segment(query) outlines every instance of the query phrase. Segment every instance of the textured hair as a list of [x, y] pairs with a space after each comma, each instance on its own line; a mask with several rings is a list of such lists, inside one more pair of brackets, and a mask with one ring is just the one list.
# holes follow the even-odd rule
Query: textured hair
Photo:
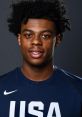
[[9, 31], [13, 33], [17, 36], [18, 32], [19, 34], [21, 29], [21, 24], [23, 23], [25, 24], [28, 20], [30, 18], [47, 19], [53, 21], [55, 23], [56, 27], [58, 33], [63, 34], [63, 32], [67, 31], [65, 30], [70, 30], [70, 25], [69, 20], [66, 16], [66, 10], [64, 4], [64, 2], [60, 0], [21, 0], [17, 2], [12, 4], [11, 6], [12, 10], [12, 12], [10, 16], [9, 18], [8, 16], [8, 21], [7, 19], [8, 23]]

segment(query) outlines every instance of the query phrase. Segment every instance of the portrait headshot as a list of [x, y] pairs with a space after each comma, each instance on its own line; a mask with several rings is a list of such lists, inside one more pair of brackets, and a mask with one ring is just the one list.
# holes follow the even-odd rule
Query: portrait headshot
[[[67, 17], [70, 21], [70, 23], [71, 31], [66, 31], [63, 35], [63, 39], [61, 43], [56, 49], [55, 54], [54, 52], [55, 57], [54, 61], [55, 65], [68, 71], [79, 76], [82, 76], [82, 57], [81, 53], [82, 47], [82, 39], [81, 41], [82, 33], [82, 27], [81, 23], [82, 19], [82, 15], [81, 10], [82, 12], [82, 6], [81, 8], [82, 1], [80, 0], [79, 1], [75, 0], [73, 4], [72, 5], [71, 0], [64, 0], [65, 4], [65, 6], [67, 13], [66, 12]], [[7, 20], [12, 11], [11, 6], [12, 3], [18, 0], [5, 0], [7, 1], [1, 0], [0, 9], [0, 36], [1, 34], [0, 43], [0, 75], [1, 75], [8, 72], [8, 71], [12, 70], [16, 67], [21, 65], [22, 59], [20, 52], [20, 50], [18, 46], [16, 38], [13, 34], [8, 31], [8, 25]]]
[[81, 26], [82, 15], [81, 11], [82, 9], [81, 5], [82, 1], [76, 0], [72, 2], [71, 0], [67, 1], [63, 0], [5, 0], [1, 0], [0, 9], [0, 67], [0, 105], [2, 105], [0, 109], [0, 117], [82, 117], [82, 67], [81, 69], [82, 63], [82, 56], [81, 52], [82, 48], [82, 42], [81, 38], [82, 34], [82, 24]]

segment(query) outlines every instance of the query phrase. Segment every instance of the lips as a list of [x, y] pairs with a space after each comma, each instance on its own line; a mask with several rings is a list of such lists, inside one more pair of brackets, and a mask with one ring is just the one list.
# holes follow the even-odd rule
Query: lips
[[29, 52], [31, 57], [35, 59], [41, 58], [43, 55], [44, 51], [42, 50], [30, 50]]

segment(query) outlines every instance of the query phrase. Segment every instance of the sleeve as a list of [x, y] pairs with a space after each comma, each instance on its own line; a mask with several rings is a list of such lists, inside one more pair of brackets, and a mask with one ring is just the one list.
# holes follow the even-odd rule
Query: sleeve
[[82, 97], [82, 78], [78, 76], [70, 74], [71, 78], [70, 76], [70, 80], [74, 86], [78, 91], [81, 95]]

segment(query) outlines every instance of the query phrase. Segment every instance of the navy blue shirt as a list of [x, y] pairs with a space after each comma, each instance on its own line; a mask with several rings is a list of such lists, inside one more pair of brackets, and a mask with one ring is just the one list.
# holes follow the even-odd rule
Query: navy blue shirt
[[0, 117], [82, 117], [82, 79], [63, 70], [57, 68], [53, 73], [51, 77], [48, 80], [37, 82], [27, 79], [22, 73], [20, 69], [21, 68], [16, 68], [16, 69], [0, 77]]

